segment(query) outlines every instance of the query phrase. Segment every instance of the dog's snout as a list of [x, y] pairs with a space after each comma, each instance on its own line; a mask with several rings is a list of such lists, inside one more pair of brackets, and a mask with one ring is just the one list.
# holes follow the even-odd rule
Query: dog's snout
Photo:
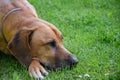
[[70, 64], [71, 65], [76, 65], [78, 63], [78, 59], [74, 56], [70, 56], [68, 59], [68, 61]]

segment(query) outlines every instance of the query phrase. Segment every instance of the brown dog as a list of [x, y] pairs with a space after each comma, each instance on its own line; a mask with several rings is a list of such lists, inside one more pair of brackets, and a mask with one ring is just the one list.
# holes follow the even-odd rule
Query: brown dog
[[48, 68], [50, 69], [54, 69], [54, 70], [58, 69], [62, 67], [70, 66], [74, 64], [77, 64], [78, 62], [77, 58], [72, 55], [67, 49], [65, 49], [62, 43], [62, 35], [60, 31], [52, 24], [43, 20], [38, 18], [35, 10], [33, 6], [29, 4], [27, 0], [0, 0], [0, 42], [0, 50], [5, 53], [8, 53], [9, 55], [9, 52], [22, 64], [28, 67], [29, 69], [29, 74], [35, 78], [43, 79], [43, 76], [48, 74], [46, 70], [43, 67], [43, 66]]

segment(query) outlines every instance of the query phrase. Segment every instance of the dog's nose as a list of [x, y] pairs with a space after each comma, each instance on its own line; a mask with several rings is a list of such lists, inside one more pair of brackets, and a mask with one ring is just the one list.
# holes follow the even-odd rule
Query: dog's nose
[[75, 56], [71, 55], [73, 56], [69, 56], [68, 63], [69, 61], [70, 65], [76, 65], [78, 62], [78, 60]]

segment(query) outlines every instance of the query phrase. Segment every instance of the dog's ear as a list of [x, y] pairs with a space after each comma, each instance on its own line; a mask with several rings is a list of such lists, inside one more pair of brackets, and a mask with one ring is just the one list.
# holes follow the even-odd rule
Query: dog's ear
[[58, 38], [62, 38], [62, 34], [61, 33], [54, 25], [44, 20], [40, 19], [40, 21], [49, 26], [56, 35]]
[[31, 51], [30, 47], [30, 43], [31, 37], [33, 33], [36, 28], [29, 28], [31, 29], [27, 28], [26, 28], [19, 30], [15, 35], [10, 42], [9, 41], [8, 47], [12, 55], [16, 57], [20, 63], [28, 67], [30, 65], [32, 58], [32, 56], [30, 54], [30, 49]]

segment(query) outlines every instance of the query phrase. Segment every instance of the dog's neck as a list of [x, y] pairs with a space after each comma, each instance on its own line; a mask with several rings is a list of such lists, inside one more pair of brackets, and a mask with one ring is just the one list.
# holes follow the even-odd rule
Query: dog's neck
[[17, 32], [18, 31], [22, 28], [25, 27], [32, 27], [37, 26], [39, 21], [38, 18], [33, 15], [29, 14], [31, 15], [24, 15], [24, 10], [23, 9], [19, 11], [18, 11], [14, 14], [9, 15], [9, 16], [4, 23], [4, 28], [3, 26], [4, 30], [3, 28], [4, 35], [8, 43], [10, 41]]
[[13, 13], [17, 11], [21, 10], [21, 8], [15, 8], [11, 10], [6, 13], [3, 17], [1, 21], [1, 26], [0, 24], [1, 28], [0, 26], [1, 30], [0, 28], [1, 32], [1, 35], [5, 43], [8, 44], [8, 42], [4, 34], [4, 30], [3, 32], [4, 27], [4, 23], [8, 16]]

